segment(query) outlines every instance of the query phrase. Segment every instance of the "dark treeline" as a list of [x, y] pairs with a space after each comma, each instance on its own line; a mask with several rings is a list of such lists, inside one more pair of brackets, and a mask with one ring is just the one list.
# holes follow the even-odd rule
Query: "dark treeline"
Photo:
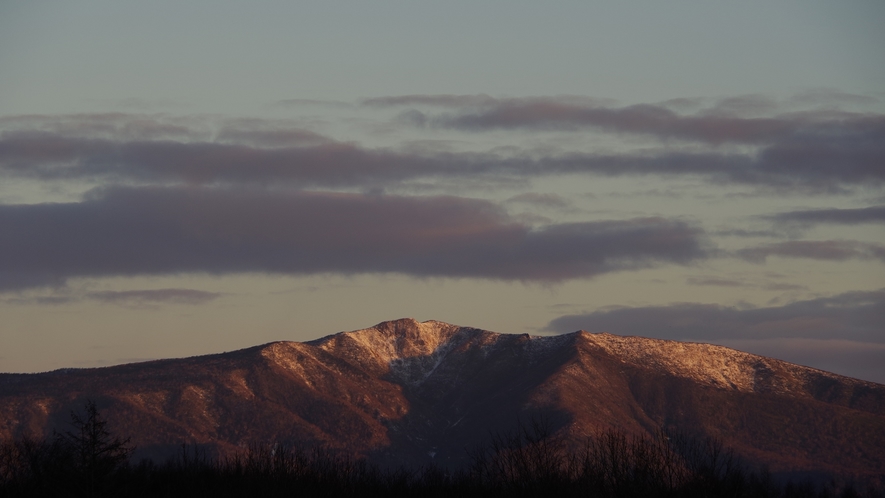
[[285, 445], [255, 445], [229, 458], [210, 458], [197, 446], [183, 446], [176, 457], [160, 464], [147, 460], [135, 465], [129, 462], [132, 450], [129, 441], [112, 436], [93, 404], [88, 402], [84, 418], [72, 413], [72, 430], [45, 440], [22, 439], [0, 443], [0, 497], [37, 496], [191, 497], [292, 496], [484, 496], [685, 497], [769, 497], [773, 498], [882, 497], [881, 493], [871, 488], [859, 489], [849, 484], [776, 483], [768, 472], [752, 470], [716, 440], [695, 438], [662, 432], [654, 436], [632, 435], [615, 430], [601, 431], [578, 445], [557, 436], [542, 419], [534, 419], [509, 432], [493, 435], [488, 443], [469, 451], [469, 465], [454, 471], [434, 467], [415, 469], [385, 469], [362, 460], [339, 455], [320, 448], [305, 450]]

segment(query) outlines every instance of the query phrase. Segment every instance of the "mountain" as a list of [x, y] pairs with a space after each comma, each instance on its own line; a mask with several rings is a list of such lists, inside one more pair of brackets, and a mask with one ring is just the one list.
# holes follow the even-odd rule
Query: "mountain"
[[163, 457], [185, 443], [198, 443], [225, 455], [255, 442], [282, 442], [303, 445], [320, 445], [387, 464], [462, 464], [469, 448], [488, 440], [491, 432], [512, 429], [520, 421], [542, 416], [555, 432], [578, 444], [599, 429], [614, 428], [643, 435], [663, 428], [701, 437], [714, 436], [752, 463], [767, 465], [775, 473], [811, 473], [879, 479], [885, 476], [885, 386], [718, 346], [583, 332], [550, 337], [504, 334], [439, 322], [401, 319], [304, 343], [277, 342], [229, 353], [89, 369], [69, 369], [37, 374], [0, 374], [0, 437], [45, 436], [69, 429], [70, 411], [81, 409], [88, 398], [94, 400], [116, 434], [131, 437], [141, 456]]

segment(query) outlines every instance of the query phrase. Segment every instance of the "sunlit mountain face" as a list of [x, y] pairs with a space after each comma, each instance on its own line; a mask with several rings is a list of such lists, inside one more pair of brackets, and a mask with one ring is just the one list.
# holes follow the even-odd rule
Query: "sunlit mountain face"
[[766, 465], [775, 473], [795, 475], [831, 475], [875, 478], [885, 464], [885, 386], [714, 345], [578, 332], [548, 337], [498, 333], [434, 321], [399, 319], [358, 331], [337, 333], [311, 342], [277, 342], [223, 354], [129, 364], [97, 369], [69, 369], [37, 374], [0, 374], [0, 437], [44, 436], [69, 429], [70, 412], [80, 410], [87, 400], [94, 400], [116, 434], [131, 437], [139, 456], [161, 459], [172, 455], [181, 445], [195, 443], [218, 455], [232, 454], [255, 443], [285, 443], [303, 447], [320, 447], [385, 464], [460, 466], [467, 461], [467, 450], [526, 421], [542, 419], [574, 449], [601, 430], [615, 429], [635, 434], [677, 433], [719, 439], [752, 465]]

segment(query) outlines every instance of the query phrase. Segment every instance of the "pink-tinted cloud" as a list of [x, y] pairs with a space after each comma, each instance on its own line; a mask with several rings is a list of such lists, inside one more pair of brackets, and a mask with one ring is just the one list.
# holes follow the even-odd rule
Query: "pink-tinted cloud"
[[709, 254], [702, 230], [683, 222], [653, 218], [546, 225], [535, 229], [510, 217], [496, 203], [459, 197], [413, 197], [368, 195], [205, 188], [110, 188], [94, 191], [81, 202], [60, 204], [0, 205], [0, 287], [15, 288], [46, 281], [61, 282], [70, 277], [149, 274], [263, 272], [289, 274], [394, 272], [417, 276], [468, 277], [551, 282], [667, 263], [688, 264]]

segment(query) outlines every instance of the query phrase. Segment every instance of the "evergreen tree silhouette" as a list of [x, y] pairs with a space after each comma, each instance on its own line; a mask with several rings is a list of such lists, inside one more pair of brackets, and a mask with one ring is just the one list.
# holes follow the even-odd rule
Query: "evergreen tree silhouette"
[[81, 416], [71, 410], [71, 423], [73, 429], [58, 436], [58, 440], [68, 451], [73, 460], [73, 469], [78, 475], [83, 493], [87, 496], [100, 496], [108, 487], [110, 478], [114, 472], [127, 465], [130, 456], [134, 449], [130, 444], [130, 438], [122, 439], [111, 434], [107, 427], [107, 422], [100, 414], [94, 401], [88, 399], [85, 405], [85, 415]]

